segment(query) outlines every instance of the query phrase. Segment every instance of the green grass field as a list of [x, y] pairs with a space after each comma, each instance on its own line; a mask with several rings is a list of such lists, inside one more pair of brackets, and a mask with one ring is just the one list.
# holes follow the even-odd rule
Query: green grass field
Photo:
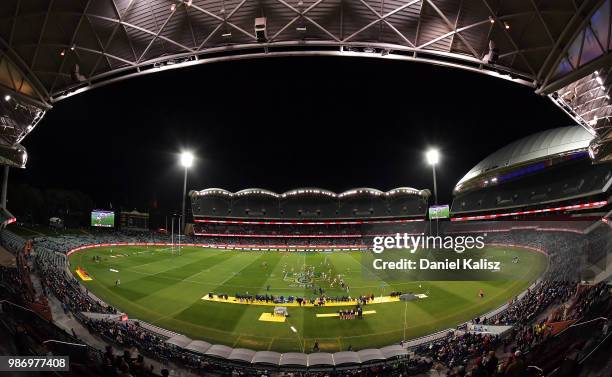
[[[309, 352], [317, 339], [322, 350], [329, 351], [346, 350], [350, 344], [355, 350], [372, 347], [380, 347], [454, 326], [498, 307], [528, 287], [546, 268], [546, 256], [518, 248], [487, 248], [481, 251], [482, 255], [503, 262], [497, 280], [481, 281], [417, 281], [409, 272], [400, 278], [381, 278], [367, 268], [371, 255], [357, 252], [311, 253], [251, 252], [196, 248], [183, 248], [181, 255], [173, 254], [167, 247], [126, 247], [96, 248], [78, 252], [70, 256], [71, 270], [79, 266], [85, 269], [94, 279], [82, 283], [101, 299], [136, 318], [190, 337], [231, 346], [265, 350]], [[354, 297], [363, 294], [386, 295], [392, 291], [397, 291], [428, 294], [427, 298], [414, 301], [368, 305], [365, 310], [375, 309], [377, 313], [358, 320], [343, 321], [336, 318], [317, 318], [316, 313], [335, 313], [340, 307], [289, 308], [290, 317], [283, 323], [264, 322], [257, 320], [262, 312], [271, 312], [272, 307], [210, 302], [201, 299], [209, 292], [233, 295], [237, 293], [314, 296], [312, 289], [301, 286], [286, 276], [299, 273], [305, 265], [334, 276], [341, 275], [350, 288], [349, 294]], [[323, 287], [330, 296], [344, 294], [341, 290], [322, 280], [317, 282], [315, 273], [315, 285]], [[521, 256], [518, 264], [511, 263], [514, 256]], [[481, 288], [485, 291], [485, 298], [477, 297]], [[404, 251], [394, 251], [399, 256], [408, 257]], [[101, 256], [101, 262], [93, 262], [93, 256]], [[291, 325], [297, 329], [297, 333], [291, 332]], [[118, 278], [121, 285], [114, 286]]]

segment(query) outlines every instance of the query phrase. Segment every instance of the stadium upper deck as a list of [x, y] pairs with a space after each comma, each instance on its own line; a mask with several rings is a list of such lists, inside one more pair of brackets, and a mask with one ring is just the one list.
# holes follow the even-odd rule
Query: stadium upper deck
[[234, 193], [221, 189], [214, 188], [189, 192], [195, 221], [202, 219], [281, 220], [323, 221], [367, 219], [400, 219], [423, 218], [426, 213], [430, 194], [429, 190], [419, 190], [403, 186], [386, 192], [370, 188], [358, 188], [349, 190], [339, 194], [326, 190], [315, 188], [306, 188], [291, 190], [281, 194], [261, 189], [246, 189]]
[[460, 180], [455, 187], [452, 214], [461, 218], [472, 218], [474, 214], [493, 215], [500, 217], [510, 217], [531, 210], [546, 209], [546, 212], [557, 212], [581, 210], [589, 210], [596, 208], [609, 207], [612, 182], [612, 167], [610, 163], [593, 164], [589, 157], [588, 147], [593, 136], [580, 127], [563, 127], [537, 133], [517, 141], [495, 152], [481, 161]]

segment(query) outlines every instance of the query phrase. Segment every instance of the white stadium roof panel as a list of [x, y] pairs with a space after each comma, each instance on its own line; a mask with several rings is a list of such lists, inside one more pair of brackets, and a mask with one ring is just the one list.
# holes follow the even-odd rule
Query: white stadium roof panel
[[199, 353], [204, 354], [211, 346], [211, 344], [205, 341], [199, 340], [194, 340], [186, 346], [185, 345], [185, 349]]
[[205, 355], [210, 356], [226, 359], [229, 357], [233, 350], [232, 348], [224, 345], [215, 344], [210, 347], [205, 353]]
[[281, 354], [277, 352], [269, 351], [258, 351], [254, 356], [252, 360], [253, 365], [254, 364], [264, 364], [279, 365], [281, 357]]
[[239, 348], [237, 348], [232, 350], [232, 351], [227, 358], [230, 360], [234, 360], [246, 362], [250, 363], [253, 359], [253, 358], [256, 353], [257, 352], [249, 349]]
[[459, 181], [457, 185], [462, 185], [474, 178], [476, 178], [485, 173], [521, 164], [578, 150], [586, 150], [594, 136], [585, 129], [579, 126], [573, 126], [569, 127], [564, 127], [543, 131], [529, 136], [512, 143], [488, 156], [480, 162], [473, 168]]
[[178, 334], [166, 340], [166, 343], [174, 345], [181, 348], [184, 348], [191, 343], [193, 343], [191, 339], [183, 335], [178, 335]]
[[357, 353], [362, 363], [363, 363], [376, 360], [382, 360], [386, 359], [385, 357], [380, 350], [381, 349], [365, 349], [363, 350], [357, 351]]
[[288, 353], [283, 353], [280, 359], [279, 365], [284, 366], [301, 366], [305, 367], [308, 366], [308, 356], [303, 353], [298, 353], [290, 352]]
[[333, 356], [331, 353], [321, 352], [316, 352], [318, 353], [314, 353], [308, 354], [308, 365], [309, 367], [314, 366], [329, 366], [334, 365], [334, 361]]
[[350, 351], [344, 351], [340, 352], [333, 353], [334, 363], [336, 366], [346, 364], [359, 364], [362, 362], [361, 361], [357, 353], [358, 352]]
[[387, 359], [400, 356], [405, 356], [408, 354], [407, 350], [400, 345], [395, 344], [397, 345], [392, 345], [381, 348], [380, 351]]

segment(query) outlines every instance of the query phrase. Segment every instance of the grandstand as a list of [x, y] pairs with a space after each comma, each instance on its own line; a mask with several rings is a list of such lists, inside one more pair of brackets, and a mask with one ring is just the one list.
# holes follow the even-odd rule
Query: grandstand
[[553, 214], [593, 212], [603, 214], [609, 212], [612, 182], [612, 167], [608, 164], [593, 164], [588, 155], [587, 148], [592, 136], [580, 127], [566, 127], [541, 132], [518, 141], [492, 154], [483, 160], [467, 173], [455, 186], [452, 213], [456, 220], [475, 218], [479, 216], [506, 217], [530, 211], [544, 211], [548, 215]]
[[245, 189], [234, 193], [221, 189], [213, 188], [190, 192], [194, 221], [201, 222], [218, 219], [231, 220], [245, 220], [249, 219], [263, 221], [290, 220], [310, 222], [322, 221], [327, 222], [372, 219], [421, 219], [425, 216], [430, 192], [426, 190], [417, 190], [406, 186], [385, 192], [369, 188], [359, 188], [348, 190], [339, 194], [326, 190], [315, 188], [302, 188], [292, 190], [279, 194], [263, 189]]
[[267, 247], [281, 249], [343, 249], [347, 250], [367, 249], [367, 242], [371, 237], [400, 231], [415, 234], [423, 234], [430, 191], [403, 187], [385, 192], [369, 188], [356, 188], [337, 194], [328, 190], [313, 188], [294, 189], [281, 194], [261, 189], [247, 189], [232, 193], [226, 190], [213, 188], [190, 192], [194, 222], [194, 234], [205, 242], [231, 248]]

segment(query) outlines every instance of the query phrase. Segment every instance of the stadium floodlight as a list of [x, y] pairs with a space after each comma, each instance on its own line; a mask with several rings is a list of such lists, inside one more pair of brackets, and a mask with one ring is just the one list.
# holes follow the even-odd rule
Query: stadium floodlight
[[[179, 234], [184, 232], [184, 226], [186, 218], [185, 215], [185, 202], [187, 194], [187, 172], [189, 168], [193, 165], [194, 156], [191, 152], [187, 151], [183, 151], [180, 156], [180, 162], [184, 169], [184, 180], [182, 202], [182, 215], [179, 219]], [[182, 217], [182, 223], [180, 222]]]
[[438, 163], [439, 161], [439, 151], [436, 149], [431, 149], [426, 152], [426, 157], [427, 161], [430, 165], [434, 165]]
[[434, 188], [434, 204], [438, 204], [437, 190], [436, 171], [436, 166], [439, 162], [440, 158], [440, 155], [438, 150], [434, 148], [430, 149], [426, 152], [426, 159], [428, 163], [432, 166], [433, 184]]
[[186, 168], [188, 168], [192, 166], [194, 158], [193, 154], [191, 152], [185, 151], [186, 152], [182, 152], [180, 158], [181, 165]]
[[4, 96], [4, 100], [7, 102], [11, 100], [11, 96], [7, 94], [7, 95]]

